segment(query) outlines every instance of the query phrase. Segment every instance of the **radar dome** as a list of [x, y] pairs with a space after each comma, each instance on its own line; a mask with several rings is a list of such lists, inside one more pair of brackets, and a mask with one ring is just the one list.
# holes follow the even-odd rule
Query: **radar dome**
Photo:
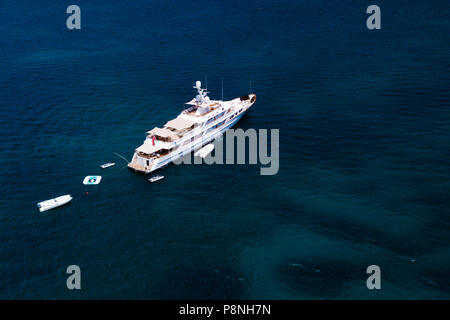
[[196, 88], [201, 88], [201, 81], [196, 81]]

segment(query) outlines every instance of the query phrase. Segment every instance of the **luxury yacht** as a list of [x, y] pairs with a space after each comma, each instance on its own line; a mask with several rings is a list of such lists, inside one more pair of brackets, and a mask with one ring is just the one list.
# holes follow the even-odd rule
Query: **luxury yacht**
[[185, 104], [189, 106], [184, 110], [174, 119], [167, 122], [162, 129], [157, 127], [147, 132], [145, 142], [135, 150], [132, 160], [128, 165], [130, 169], [144, 174], [152, 172], [174, 161], [179, 158], [196, 150], [209, 143], [220, 136], [228, 129], [237, 123], [243, 115], [256, 101], [256, 94], [250, 94], [236, 98], [230, 101], [212, 100], [208, 97], [206, 89], [201, 88], [201, 82], [198, 80], [193, 88], [197, 90], [197, 96]]

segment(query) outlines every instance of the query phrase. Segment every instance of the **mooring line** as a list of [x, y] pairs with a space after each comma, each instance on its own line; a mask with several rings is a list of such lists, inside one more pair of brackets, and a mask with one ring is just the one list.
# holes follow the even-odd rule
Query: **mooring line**
[[129, 163], [131, 162], [126, 159], [126, 158], [119, 154], [115, 152], [113, 153], [115, 154], [123, 159], [128, 163]]

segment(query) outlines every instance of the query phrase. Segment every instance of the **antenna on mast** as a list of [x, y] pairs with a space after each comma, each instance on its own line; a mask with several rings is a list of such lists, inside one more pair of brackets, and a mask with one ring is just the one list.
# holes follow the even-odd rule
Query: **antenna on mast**
[[221, 77], [222, 91], [222, 102], [223, 100], [223, 76]]

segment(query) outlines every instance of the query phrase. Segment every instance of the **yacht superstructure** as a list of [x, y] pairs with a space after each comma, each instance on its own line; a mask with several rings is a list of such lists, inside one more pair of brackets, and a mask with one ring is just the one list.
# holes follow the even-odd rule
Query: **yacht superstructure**
[[129, 169], [146, 174], [156, 170], [197, 149], [219, 137], [228, 129], [237, 123], [245, 112], [256, 102], [256, 94], [249, 94], [229, 101], [211, 100], [207, 95], [207, 91], [201, 88], [201, 82], [198, 80], [193, 88], [197, 90], [197, 96], [186, 104], [190, 106], [181, 112], [178, 117], [167, 122], [162, 129], [157, 127], [148, 131], [144, 143], [135, 150], [132, 160], [128, 165]]

